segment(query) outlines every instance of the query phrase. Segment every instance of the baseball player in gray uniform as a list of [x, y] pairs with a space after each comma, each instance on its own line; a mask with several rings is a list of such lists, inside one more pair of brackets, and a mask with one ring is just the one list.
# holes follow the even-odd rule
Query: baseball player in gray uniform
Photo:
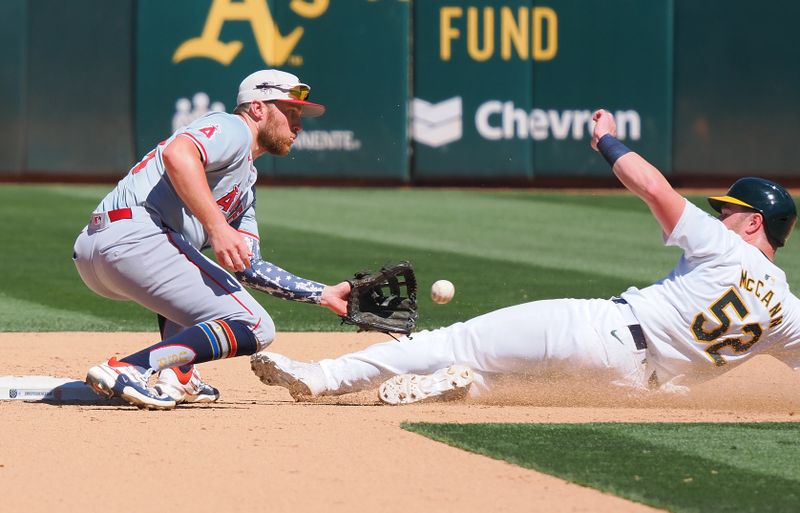
[[773, 263], [777, 248], [783, 246], [797, 219], [795, 203], [783, 187], [765, 179], [749, 177], [736, 181], [726, 195], [708, 198], [719, 217], [711, 217], [677, 193], [657, 169], [617, 140], [613, 115], [602, 110], [595, 113], [592, 146], [603, 155], [622, 184], [646, 203], [662, 228], [665, 245], [680, 247], [684, 253], [669, 276], [643, 289], [632, 287], [612, 299], [563, 299], [531, 302], [495, 311], [451, 326], [376, 345], [354, 353], [312, 364], [294, 361], [274, 353], [257, 353], [251, 359], [252, 368], [265, 384], [286, 386], [296, 399], [347, 392], [371, 387], [392, 376], [379, 387], [379, 399], [392, 405], [429, 399], [461, 396], [473, 382], [472, 393], [482, 391], [500, 374], [531, 373], [554, 367], [579, 379], [591, 368], [611, 373], [613, 383], [647, 389], [677, 390], [722, 374], [760, 353], [769, 353], [797, 370], [800, 366], [800, 305], [788, 286], [784, 272]]
[[[150, 409], [170, 409], [182, 402], [216, 402], [220, 392], [202, 381], [194, 364], [222, 358], [249, 355], [268, 346], [275, 336], [274, 321], [242, 285], [285, 299], [321, 305], [341, 315], [346, 312], [347, 281], [331, 286], [302, 278], [261, 259], [255, 209], [255, 187], [257, 172], [252, 160], [264, 154], [287, 155], [301, 127], [301, 116], [314, 117], [324, 114], [324, 106], [307, 101], [310, 87], [291, 74], [276, 70], [261, 70], [245, 78], [240, 85], [234, 114], [212, 112], [181, 128], [144, 157], [99, 204], [75, 242], [74, 260], [81, 277], [91, 290], [110, 299], [135, 301], [159, 315], [162, 341], [131, 355], [98, 364], [89, 370], [85, 382], [106, 397], [118, 396], [137, 406]], [[200, 253], [200, 249], [212, 247], [217, 263]], [[148, 380], [154, 372], [161, 372], [153, 387]]]

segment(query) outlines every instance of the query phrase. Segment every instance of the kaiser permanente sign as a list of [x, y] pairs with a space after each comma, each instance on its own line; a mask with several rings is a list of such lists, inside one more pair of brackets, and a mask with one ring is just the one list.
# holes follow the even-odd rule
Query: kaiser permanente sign
[[[516, 107], [513, 101], [490, 100], [481, 104], [469, 119], [474, 119], [474, 127], [482, 138], [489, 141], [495, 141], [507, 139], [529, 139], [541, 141], [551, 138], [558, 140], [583, 140], [590, 136], [594, 126], [591, 110], [560, 110], [535, 108], [529, 111]], [[414, 140], [422, 144], [435, 148], [460, 140], [463, 135], [463, 103], [461, 97], [454, 97], [435, 104], [416, 98], [412, 102], [412, 135]], [[635, 110], [621, 110], [615, 112], [618, 128], [618, 138], [623, 139], [639, 140], [641, 136], [641, 118]]]

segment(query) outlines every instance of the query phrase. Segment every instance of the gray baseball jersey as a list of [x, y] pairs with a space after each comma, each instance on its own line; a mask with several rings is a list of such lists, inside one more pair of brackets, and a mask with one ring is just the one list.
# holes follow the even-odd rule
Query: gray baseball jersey
[[251, 155], [252, 136], [246, 124], [239, 116], [218, 112], [212, 112], [179, 129], [168, 139], [160, 143], [137, 164], [101, 202], [96, 209], [97, 213], [126, 207], [141, 206], [160, 219], [163, 225], [180, 234], [192, 245], [197, 248], [205, 247], [208, 242], [208, 236], [199, 220], [195, 217], [178, 196], [166, 172], [162, 155], [169, 143], [177, 137], [186, 137], [195, 144], [205, 167], [208, 184], [213, 196], [231, 225], [241, 218], [239, 228], [258, 237], [258, 228], [253, 214], [243, 218], [244, 213], [253, 208], [256, 197], [252, 188], [258, 176]]
[[111, 299], [132, 300], [163, 316], [177, 326], [185, 327], [215, 319], [238, 320], [248, 325], [255, 335], [260, 348], [266, 347], [274, 338], [274, 325], [268, 313], [228, 272], [200, 252], [208, 243], [208, 233], [178, 195], [165, 169], [163, 152], [170, 142], [184, 136], [195, 145], [205, 168], [207, 183], [217, 204], [231, 225], [238, 229], [250, 246], [253, 254], [248, 269], [237, 275], [238, 280], [252, 287], [285, 299], [318, 304], [325, 285], [298, 277], [260, 258], [258, 227], [255, 215], [255, 184], [257, 176], [251, 153], [252, 136], [249, 128], [239, 116], [215, 112], [206, 115], [180, 129], [144, 157], [99, 204], [75, 244], [74, 260], [82, 279], [95, 292]]

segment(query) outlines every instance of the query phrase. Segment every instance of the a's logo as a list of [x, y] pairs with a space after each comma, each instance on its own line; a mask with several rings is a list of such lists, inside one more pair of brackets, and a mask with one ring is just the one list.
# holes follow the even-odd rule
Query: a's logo
[[[291, 55], [304, 32], [304, 27], [296, 27], [286, 35], [282, 34], [271, 13], [267, 0], [213, 0], [205, 25], [200, 36], [183, 42], [176, 50], [172, 59], [175, 64], [190, 58], [208, 58], [227, 66], [234, 60], [243, 47], [243, 43], [239, 41], [223, 42], [219, 40], [223, 25], [229, 21], [248, 21], [250, 25], [262, 59], [269, 66], [281, 66], [291, 59], [293, 65], [302, 65], [302, 57]], [[290, 0], [289, 7], [295, 14], [308, 19], [320, 17], [328, 9], [330, 0]]]
[[433, 147], [438, 147], [460, 139], [462, 135], [462, 115], [463, 110], [461, 97], [455, 97], [433, 104], [418, 98], [414, 98], [411, 105], [411, 113], [413, 121], [411, 130], [414, 141]]
[[18, 393], [19, 392], [15, 389], [10, 389], [9, 392], [9, 396], [11, 399], [15, 399], [17, 397]]

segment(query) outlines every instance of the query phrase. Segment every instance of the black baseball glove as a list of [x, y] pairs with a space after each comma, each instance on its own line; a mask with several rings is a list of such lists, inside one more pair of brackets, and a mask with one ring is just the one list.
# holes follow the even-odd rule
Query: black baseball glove
[[386, 333], [400, 333], [408, 335], [415, 329], [418, 315], [416, 302], [417, 282], [412, 266], [409, 261], [402, 261], [396, 264], [383, 266], [379, 272], [363, 271], [356, 273], [353, 279], [348, 281], [352, 288], [348, 298], [347, 316], [342, 316], [342, 322], [358, 326], [359, 331], [378, 331]]

